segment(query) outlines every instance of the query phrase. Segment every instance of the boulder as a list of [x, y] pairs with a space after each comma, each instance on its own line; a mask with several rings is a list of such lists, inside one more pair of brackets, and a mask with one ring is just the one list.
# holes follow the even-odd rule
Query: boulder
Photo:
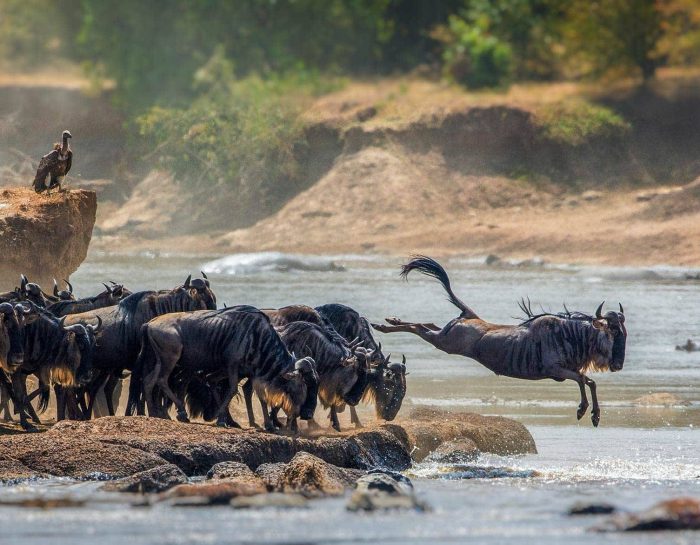
[[131, 476], [108, 483], [102, 486], [102, 490], [106, 491], [140, 493], [149, 493], [162, 492], [180, 484], [187, 483], [187, 477], [181, 469], [172, 464], [167, 464], [144, 471], [139, 472]]
[[249, 467], [244, 464], [237, 462], [221, 462], [212, 467], [206, 476], [207, 480], [215, 481], [224, 479], [229, 482], [236, 482], [247, 485], [265, 492], [273, 488], [259, 476], [254, 473]]
[[178, 485], [159, 496], [161, 500], [169, 500], [173, 503], [179, 505], [210, 505], [227, 504], [234, 498], [241, 496], [252, 496], [258, 494], [264, 494], [268, 491], [263, 485], [257, 486], [226, 479], [218, 479], [195, 483], [190, 483]]
[[53, 278], [68, 278], [81, 265], [87, 254], [97, 209], [96, 195], [93, 191], [81, 190], [70, 190], [48, 196], [44, 194], [38, 195], [30, 187], [22, 188], [8, 188], [0, 191], [0, 254], [4, 257], [0, 263], [0, 287], [4, 290], [12, 289], [19, 284], [19, 273], [26, 274], [30, 281], [38, 283], [46, 290], [50, 289]]
[[407, 447], [415, 461], [421, 461], [444, 443], [458, 439], [470, 439], [479, 451], [501, 455], [528, 454], [537, 453], [535, 442], [528, 430], [521, 423], [508, 418], [492, 416], [484, 416], [473, 413], [459, 412], [451, 412], [430, 407], [420, 407], [411, 411], [408, 417], [396, 423], [406, 432], [408, 440]]
[[307, 497], [316, 497], [342, 495], [346, 488], [350, 488], [359, 475], [357, 471], [339, 468], [330, 464], [315, 456], [305, 452], [300, 452], [287, 464], [268, 466], [263, 471], [265, 482], [269, 484], [273, 490], [280, 492], [292, 492], [299, 493]]
[[621, 514], [615, 516], [606, 524], [596, 529], [604, 531], [644, 531], [667, 530], [700, 530], [700, 499], [683, 497], [661, 502], [647, 510], [636, 513]]
[[611, 504], [603, 502], [597, 503], [592, 503], [580, 502], [575, 504], [569, 509], [568, 514], [572, 516], [587, 515], [594, 515], [609, 514], [613, 513], [617, 510], [616, 507]]
[[32, 480], [40, 478], [48, 477], [47, 473], [37, 472], [32, 470], [19, 461], [12, 458], [8, 457], [0, 459], [0, 482], [7, 484], [13, 484], [21, 481]]
[[440, 445], [425, 458], [425, 461], [434, 463], [455, 465], [462, 464], [466, 464], [472, 462], [478, 458], [480, 452], [474, 441], [465, 437], [445, 442]]
[[417, 498], [409, 481], [408, 482], [397, 480], [390, 473], [380, 472], [376, 472], [365, 475], [357, 480], [355, 489], [345, 507], [350, 511], [369, 511], [393, 509], [413, 509], [419, 511], [429, 510], [429, 506]]

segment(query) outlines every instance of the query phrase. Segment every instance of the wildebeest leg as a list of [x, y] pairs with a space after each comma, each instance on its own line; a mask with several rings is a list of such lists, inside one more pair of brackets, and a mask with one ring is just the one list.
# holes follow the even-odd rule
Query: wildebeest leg
[[[227, 416], [226, 421], [227, 419], [227, 426], [242, 429], [242, 426], [235, 421], [231, 415], [228, 407], [226, 412]], [[214, 386], [216, 387], [212, 387], [212, 393], [214, 400], [217, 405], [220, 405], [221, 401], [221, 397], [219, 394], [219, 385]]]
[[270, 414], [273, 425], [277, 428], [283, 428], [284, 426], [279, 419], [278, 415], [279, 413], [280, 407], [275, 407], [271, 409]]
[[12, 384], [10, 380], [2, 369], [0, 369], [0, 395], [1, 397], [0, 404], [3, 414], [3, 420], [8, 421], [13, 421], [11, 410], [10, 412], [9, 401], [11, 400], [16, 409], [19, 406], [13, 390]]
[[358, 429], [363, 427], [356, 410], [355, 406], [350, 406], [351, 423], [355, 425]]
[[422, 326], [429, 329], [433, 331], [439, 331], [443, 329], [432, 323], [417, 323], [405, 322], [395, 317], [390, 317], [385, 319], [389, 324], [397, 326], [404, 325], [417, 325]]
[[63, 387], [58, 384], [54, 384], [54, 391], [56, 402], [56, 414], [57, 412], [56, 420], [58, 421], [65, 420], [66, 406], [66, 399], [67, 393]]
[[330, 408], [330, 412], [329, 417], [331, 421], [332, 426], [335, 430], [339, 432], [341, 431], [339, 422], [337, 414], [336, 406], [332, 405]]
[[262, 399], [260, 399], [261, 409], [263, 414], [264, 422], [264, 429], [269, 432], [274, 432], [275, 428], [271, 420], [268, 410], [267, 403]]
[[122, 380], [117, 376], [110, 374], [104, 386], [104, 392], [106, 400], [107, 409], [110, 416], [114, 416], [116, 413], [114, 406], [114, 393], [119, 380]]
[[100, 371], [98, 375], [87, 385], [87, 389], [88, 401], [86, 415], [86, 419], [89, 420], [93, 414], [93, 408], [100, 390], [102, 390], [108, 379], [109, 375], [104, 371]]
[[287, 421], [287, 429], [291, 430], [294, 434], [298, 434], [298, 429], [297, 418], [296, 416], [292, 417], [288, 416]]
[[242, 389], [243, 390], [246, 407], [249, 424], [250, 427], [259, 428], [255, 420], [252, 403], [253, 391], [253, 380], [249, 378], [243, 386]]
[[237, 365], [233, 365], [229, 364], [228, 377], [228, 390], [226, 393], [218, 411], [217, 426], [224, 427], [228, 427], [227, 417], [229, 409], [229, 405], [238, 389], [238, 370]]
[[388, 322], [396, 325], [371, 324], [373, 328], [383, 333], [404, 332], [415, 334], [439, 348], [436, 343], [438, 338], [438, 330], [432, 329], [433, 324], [409, 323], [405, 323], [395, 319], [387, 319]]
[[588, 385], [591, 392], [592, 400], [592, 405], [591, 416], [594, 427], [598, 426], [600, 419], [600, 408], [598, 402], [596, 388], [596, 383], [591, 379], [587, 376], [583, 375], [585, 383]]
[[22, 428], [27, 431], [38, 431], [36, 427], [29, 423], [26, 409], [26, 405], [28, 404], [26, 388], [26, 375], [20, 372], [15, 372], [12, 376], [12, 384], [15, 396], [18, 402], [17, 407], [20, 417], [20, 423]]
[[565, 380], [567, 379], [575, 381], [579, 385], [581, 398], [580, 404], [577, 411], [577, 419], [581, 419], [586, 412], [589, 406], [585, 389], [585, 378], [582, 374], [563, 368], [555, 368], [546, 373], [549, 377], [556, 380], [558, 379]]

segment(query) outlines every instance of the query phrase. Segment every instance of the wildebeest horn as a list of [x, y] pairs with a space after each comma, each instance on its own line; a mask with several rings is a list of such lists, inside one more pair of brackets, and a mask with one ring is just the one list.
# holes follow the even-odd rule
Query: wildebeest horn
[[0, 304], [0, 313], [5, 314], [9, 314], [13, 313], [16, 307], [13, 307], [12, 304], [5, 302], [7, 303], [4, 303]]
[[21, 283], [21, 290], [22, 292], [26, 292], [26, 285], [28, 284], [28, 280], [26, 276], [23, 274], [20, 275]]
[[620, 313], [624, 314], [624, 311], [622, 306], [620, 302], [619, 305]]
[[189, 289], [190, 287], [191, 277], [191, 273], [187, 278], [183, 286], [185, 289]]
[[404, 364], [405, 366], [406, 362], [406, 358], [404, 353], [402, 356], [402, 364]]
[[61, 330], [65, 329], [65, 325], [66, 316], [63, 316], [59, 321], [59, 326]]
[[93, 333], [97, 333], [101, 328], [103, 323], [102, 319], [98, 316], [97, 317], [97, 321], [98, 321], [97, 325], [88, 324], [88, 327], [92, 328]]
[[200, 271], [204, 280], [205, 283], [207, 287], [210, 287], [210, 283], [206, 274], [204, 271]]
[[108, 285], [103, 282], [103, 286], [105, 287], [108, 294], [112, 294], [112, 290]]
[[64, 279], [64, 281], [68, 288], [69, 293], [72, 294], [73, 294], [73, 287], [71, 283], [68, 280]]
[[603, 306], [605, 302], [606, 301], [603, 301], [596, 310], [595, 316], [597, 319], [601, 319], [602, 318], [602, 314], [601, 314]]
[[18, 307], [20, 307], [23, 314], [27, 315], [31, 313], [35, 310], [35, 306], [32, 301], [24, 301], [20, 304], [15, 305], [15, 309]]
[[55, 297], [59, 297], [59, 293], [58, 286], [56, 279], [54, 277], [53, 282], [53, 294]]

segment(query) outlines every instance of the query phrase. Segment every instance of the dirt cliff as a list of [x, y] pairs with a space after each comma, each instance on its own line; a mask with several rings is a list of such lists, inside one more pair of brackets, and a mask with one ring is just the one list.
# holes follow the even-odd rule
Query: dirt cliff
[[73, 190], [49, 195], [38, 195], [29, 188], [8, 188], [0, 191], [0, 253], [3, 257], [0, 267], [0, 289], [13, 289], [19, 282], [19, 276], [22, 272], [33, 282], [39, 283], [46, 289], [50, 288], [53, 278], [61, 279], [69, 277], [85, 259], [91, 238], [97, 208], [96, 193], [86, 190]]

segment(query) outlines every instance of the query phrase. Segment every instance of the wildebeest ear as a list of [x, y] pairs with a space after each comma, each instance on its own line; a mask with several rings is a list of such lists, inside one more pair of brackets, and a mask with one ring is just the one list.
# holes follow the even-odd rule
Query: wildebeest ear
[[111, 295], [113, 292], [112, 288], [105, 283], [103, 283], [103, 285], [105, 288], [107, 292], [107, 293]]
[[600, 330], [607, 331], [608, 329], [608, 323], [606, 319], [596, 319], [591, 322], [591, 325], [595, 328]]
[[283, 373], [281, 376], [284, 380], [289, 381], [294, 380], [298, 375], [297, 373], [293, 372], [286, 372], [287, 373]]

